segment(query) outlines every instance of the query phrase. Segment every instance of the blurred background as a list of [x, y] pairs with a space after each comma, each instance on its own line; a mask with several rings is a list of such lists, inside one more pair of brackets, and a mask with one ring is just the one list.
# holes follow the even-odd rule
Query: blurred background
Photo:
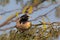
[[[37, 1], [33, 0], [0, 0], [0, 25], [2, 24], [5, 26], [0, 26], [0, 30], [1, 30], [0, 33], [0, 40], [44, 40], [44, 39], [47, 40], [60, 40], [60, 35], [59, 37], [60, 33], [60, 0], [35, 0]], [[13, 20], [17, 18], [15, 15], [14, 17], [15, 14], [16, 15], [17, 11], [19, 14], [22, 10], [23, 9], [24, 11], [24, 6], [25, 8], [28, 4], [29, 6], [32, 5], [33, 5], [33, 12], [30, 14], [28, 14], [32, 17], [28, 20], [31, 20], [32, 24], [39, 24], [41, 20], [41, 22], [43, 22], [42, 17], [43, 15], [45, 22], [46, 22], [50, 23], [49, 22], [54, 24], [52, 25], [45, 25], [47, 28], [45, 31], [42, 24], [40, 27], [40, 25], [38, 26], [33, 26], [35, 27], [31, 26], [33, 27], [31, 28], [25, 32], [23, 33], [16, 33], [16, 30], [18, 29], [14, 28], [13, 28], [16, 24], [16, 22], [12, 22], [11, 20]], [[21, 13], [20, 15], [17, 16], [19, 17], [25, 13]], [[6, 23], [6, 25], [2, 23], [7, 22], [9, 21], [9, 23]], [[13, 18], [14, 19], [9, 19], [13, 17], [12, 16], [14, 16]], [[5, 30], [8, 28], [9, 28], [11, 29]], [[59, 25], [57, 25], [58, 22]], [[53, 23], [56, 22], [55, 24]], [[34, 11], [35, 10], [37, 11]], [[35, 21], [34, 22], [34, 20], [35, 20]], [[53, 26], [54, 25], [56, 26]], [[30, 31], [29, 32], [29, 30], [30, 30]], [[15, 38], [16, 39], [14, 39], [14, 38]], [[11, 27], [11, 28], [10, 28], [10, 27]]]

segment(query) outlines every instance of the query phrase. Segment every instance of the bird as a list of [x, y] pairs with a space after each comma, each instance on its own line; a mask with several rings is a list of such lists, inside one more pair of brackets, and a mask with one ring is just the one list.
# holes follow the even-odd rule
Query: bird
[[29, 15], [27, 14], [28, 12], [26, 10], [25, 14], [20, 17], [19, 20], [17, 20], [16, 24], [16, 28], [21, 32], [25, 32], [24, 31], [29, 29], [31, 26], [31, 22], [27, 19], [29, 19]]

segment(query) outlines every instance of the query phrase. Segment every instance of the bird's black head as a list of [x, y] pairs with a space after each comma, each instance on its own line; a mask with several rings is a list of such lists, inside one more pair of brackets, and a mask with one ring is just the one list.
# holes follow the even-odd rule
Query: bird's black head
[[27, 14], [25, 14], [21, 16], [20, 19], [20, 23], [24, 23], [28, 21], [29, 17]]

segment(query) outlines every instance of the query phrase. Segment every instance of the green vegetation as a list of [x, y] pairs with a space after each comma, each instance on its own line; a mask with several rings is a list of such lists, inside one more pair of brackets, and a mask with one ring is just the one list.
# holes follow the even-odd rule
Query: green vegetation
[[49, 27], [44, 30], [44, 29], [40, 27], [39, 29], [36, 25], [35, 27], [31, 28], [28, 30], [22, 33], [20, 32], [16, 32], [16, 30], [11, 30], [10, 33], [6, 34], [4, 34], [0, 35], [0, 40], [52, 40], [52, 38], [58, 38], [58, 37], [60, 34], [59, 35], [60, 32], [60, 28], [57, 28]]

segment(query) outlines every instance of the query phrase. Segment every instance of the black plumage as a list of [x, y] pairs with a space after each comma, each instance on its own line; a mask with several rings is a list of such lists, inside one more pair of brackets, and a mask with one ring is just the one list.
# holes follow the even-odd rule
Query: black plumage
[[19, 22], [24, 24], [24, 23], [28, 21], [29, 17], [27, 14], [25, 14], [20, 17], [20, 21]]
[[40, 1], [43, 2], [47, 0], [45, 0]]

